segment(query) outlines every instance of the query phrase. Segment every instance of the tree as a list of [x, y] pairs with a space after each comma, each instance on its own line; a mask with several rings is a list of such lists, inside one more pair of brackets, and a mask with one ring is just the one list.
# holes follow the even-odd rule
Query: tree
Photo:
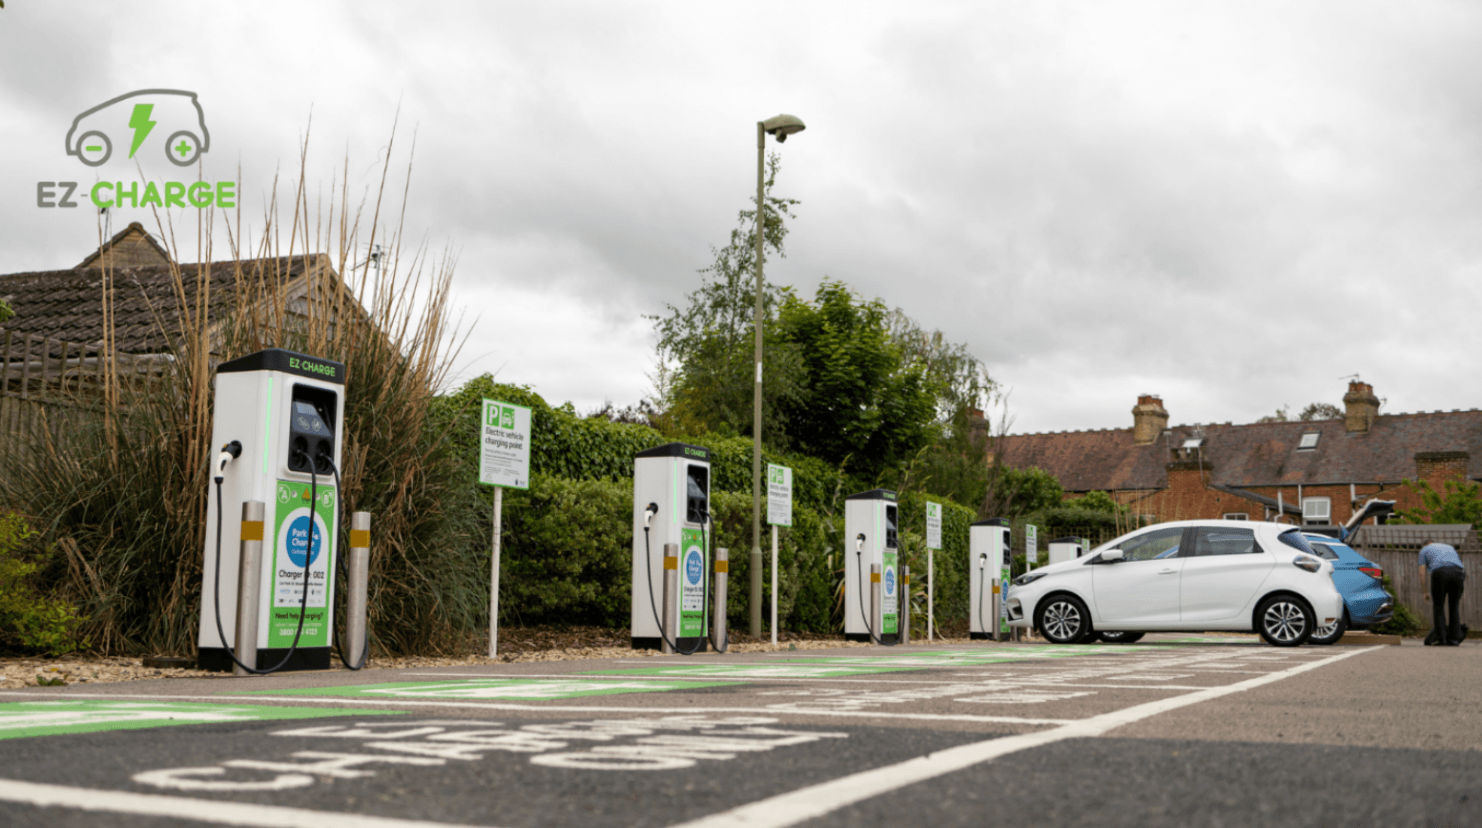
[[[659, 374], [658, 407], [666, 411], [665, 422], [678, 433], [748, 435], [752, 429], [754, 375], [755, 233], [756, 208], [739, 211], [737, 224], [724, 248], [712, 248], [713, 264], [699, 271], [704, 278], [698, 290], [687, 294], [684, 310], [668, 305], [664, 315], [651, 317], [658, 335]], [[768, 282], [763, 291], [763, 334], [767, 342], [763, 362], [763, 435], [770, 444], [784, 446], [786, 434], [778, 413], [779, 403], [796, 395], [797, 358], [789, 348], [780, 347], [775, 337], [775, 317], [787, 289]], [[764, 245], [779, 257], [785, 257], [786, 222], [799, 200], [774, 196], [772, 191], [781, 167], [778, 155], [768, 158], [763, 197]]]
[[935, 416], [938, 397], [944, 391], [920, 363], [904, 366], [899, 347], [889, 339], [887, 308], [879, 300], [862, 301], [840, 281], [824, 280], [811, 303], [786, 293], [778, 318], [778, 339], [794, 346], [802, 368], [797, 394], [781, 401], [779, 407], [797, 450], [837, 464], [848, 460], [852, 470], [868, 479], [904, 462], [928, 446], [939, 434]]
[[1422, 500], [1422, 506], [1402, 512], [1400, 522], [1414, 524], [1469, 524], [1475, 527], [1482, 524], [1482, 484], [1463, 480], [1445, 480], [1442, 492], [1438, 491], [1423, 480], [1416, 481], [1404, 480], [1404, 484], [1415, 490]]
[[[1308, 422], [1313, 421], [1344, 418], [1345, 414], [1344, 409], [1328, 403], [1314, 402], [1307, 405], [1296, 417], [1296, 421]], [[1293, 421], [1289, 411], [1289, 406], [1283, 405], [1271, 415], [1264, 416], [1258, 419], [1257, 423], [1288, 422]]]

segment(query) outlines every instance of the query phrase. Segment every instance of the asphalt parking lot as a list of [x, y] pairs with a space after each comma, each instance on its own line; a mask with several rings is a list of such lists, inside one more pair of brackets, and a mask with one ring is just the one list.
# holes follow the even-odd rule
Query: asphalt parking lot
[[1271, 648], [1253, 637], [1152, 635], [1131, 646], [981, 643], [561, 662], [182, 680], [0, 691], [0, 825], [417, 825], [538, 826], [1035, 825], [1482, 825], [1482, 647], [1424, 648], [1411, 641], [1402, 646]]

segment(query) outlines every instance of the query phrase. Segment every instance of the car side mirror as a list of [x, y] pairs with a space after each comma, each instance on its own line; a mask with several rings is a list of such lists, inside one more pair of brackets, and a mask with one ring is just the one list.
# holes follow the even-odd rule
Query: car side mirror
[[1101, 552], [1100, 560], [1105, 563], [1112, 563], [1125, 560], [1124, 551], [1119, 548], [1115, 548]]

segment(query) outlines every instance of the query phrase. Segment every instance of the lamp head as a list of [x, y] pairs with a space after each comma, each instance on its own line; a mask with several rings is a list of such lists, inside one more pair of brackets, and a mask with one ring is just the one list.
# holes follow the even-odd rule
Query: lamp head
[[789, 135], [802, 131], [806, 128], [802, 120], [792, 115], [782, 114], [762, 122], [762, 127], [765, 132], [774, 136], [779, 143], [784, 142]]

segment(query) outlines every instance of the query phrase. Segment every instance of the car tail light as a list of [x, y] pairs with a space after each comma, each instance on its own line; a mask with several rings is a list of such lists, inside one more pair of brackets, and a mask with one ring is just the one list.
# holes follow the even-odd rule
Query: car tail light
[[1358, 570], [1364, 573], [1379, 581], [1382, 581], [1384, 574], [1383, 569], [1379, 567], [1369, 566], [1361, 566]]

